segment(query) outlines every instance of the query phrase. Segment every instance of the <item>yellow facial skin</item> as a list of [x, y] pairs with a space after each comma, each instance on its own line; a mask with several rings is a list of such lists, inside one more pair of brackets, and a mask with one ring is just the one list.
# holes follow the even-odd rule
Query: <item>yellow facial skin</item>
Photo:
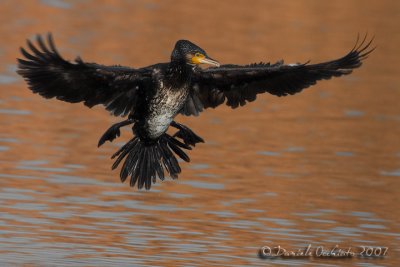
[[203, 59], [204, 61], [205, 57], [203, 54], [199, 53], [195, 53], [195, 54], [191, 59], [192, 63], [198, 65], [196, 64], [201, 64], [202, 62]]
[[196, 65], [203, 64], [207, 64], [212, 65], [218, 67], [221, 65], [216, 61], [212, 59], [207, 57], [201, 53], [197, 52], [191, 58], [191, 63]]

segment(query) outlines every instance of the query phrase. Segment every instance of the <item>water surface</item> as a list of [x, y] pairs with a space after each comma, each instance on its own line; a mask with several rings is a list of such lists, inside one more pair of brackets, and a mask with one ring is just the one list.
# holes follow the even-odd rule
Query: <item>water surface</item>
[[[6, 0], [1, 5], [2, 36], [6, 36], [0, 45], [0, 226], [0, 265], [5, 266], [270, 266], [397, 266], [400, 261], [400, 198], [400, 159], [399, 56], [400, 36], [398, 32], [400, 5], [398, 1], [284, 1], [226, 2], [205, 1], [201, 3], [178, 1], [98, 1], [56, 0], [27, 1], [19, 4]], [[31, 93], [24, 82], [14, 73], [18, 47], [36, 33], [53, 32], [60, 52], [70, 60], [80, 54], [86, 61], [139, 67], [168, 60], [175, 41], [181, 38], [190, 39], [205, 48], [211, 56], [224, 63], [246, 63], [284, 59], [288, 62], [322, 61], [339, 57], [351, 49], [358, 34], [367, 30], [375, 34], [378, 47], [364, 65], [350, 76], [321, 83], [295, 96], [280, 98], [269, 95], [260, 96], [255, 102], [233, 111], [226, 107], [206, 111], [196, 118], [179, 117], [178, 121], [188, 125], [207, 141], [190, 152], [192, 163], [181, 163], [183, 171], [178, 180], [159, 182], [149, 192], [137, 190], [119, 182], [118, 171], [111, 171], [111, 154], [132, 136], [130, 130], [124, 130], [119, 141], [96, 149], [98, 138], [118, 118], [112, 118], [100, 107], [89, 109], [80, 104], [72, 105], [53, 100], [49, 101]], [[318, 260], [314, 259], [262, 260], [257, 257], [258, 248], [265, 245], [299, 249], [308, 245], [330, 247], [338, 244], [343, 247], [364, 245], [389, 247], [389, 255], [383, 259]]]

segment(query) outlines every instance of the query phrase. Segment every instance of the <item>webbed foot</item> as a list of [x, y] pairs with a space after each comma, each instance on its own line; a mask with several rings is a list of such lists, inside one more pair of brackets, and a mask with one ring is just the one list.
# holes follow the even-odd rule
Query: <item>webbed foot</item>
[[130, 124], [133, 123], [130, 119], [114, 124], [103, 134], [98, 143], [98, 147], [99, 147], [105, 143], [106, 141], [110, 141], [111, 142], [116, 138], [120, 136], [120, 128], [122, 127]]
[[204, 143], [204, 140], [193, 132], [192, 130], [185, 126], [174, 121], [170, 125], [178, 129], [179, 131], [174, 134], [173, 137], [177, 137], [182, 139], [185, 144], [188, 145], [195, 146], [196, 143], [200, 143], [200, 142]]

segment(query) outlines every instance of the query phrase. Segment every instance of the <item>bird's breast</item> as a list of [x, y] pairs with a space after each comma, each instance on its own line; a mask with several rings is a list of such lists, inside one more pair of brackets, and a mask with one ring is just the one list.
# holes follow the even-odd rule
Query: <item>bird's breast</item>
[[147, 118], [145, 120], [145, 130], [149, 138], [156, 138], [163, 134], [166, 131], [176, 115], [182, 107], [186, 100], [188, 95], [188, 87], [184, 86], [180, 88], [172, 88], [166, 87], [162, 84], [160, 84], [160, 87], [150, 102]]

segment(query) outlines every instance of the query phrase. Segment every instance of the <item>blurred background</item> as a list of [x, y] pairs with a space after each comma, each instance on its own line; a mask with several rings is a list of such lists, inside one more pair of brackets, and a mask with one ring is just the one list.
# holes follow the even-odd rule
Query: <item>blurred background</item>
[[[273, 264], [300, 266], [397, 266], [400, 261], [400, 181], [400, 90], [399, 85], [400, 1], [363, 1], [219, 1], [35, 0], [21, 1], [1, 0], [0, 5], [0, 196], [0, 265], [66, 266], [269, 266]], [[138, 67], [168, 61], [176, 39], [189, 39], [204, 48], [210, 56], [224, 63], [244, 64], [262, 61], [316, 62], [335, 59], [344, 55], [355, 45], [357, 34], [375, 36], [376, 51], [350, 76], [321, 82], [297, 95], [279, 98], [271, 95], [261, 95], [255, 102], [234, 110], [224, 107], [203, 112], [199, 117], [177, 117], [178, 121], [187, 125], [207, 141], [190, 151], [191, 163], [181, 163], [183, 171], [178, 180], [159, 181], [148, 193], [119, 182], [119, 171], [111, 171], [111, 154], [132, 136], [129, 127], [117, 141], [97, 149], [98, 139], [109, 126], [121, 119], [111, 117], [102, 107], [88, 108], [43, 98], [30, 92], [25, 82], [15, 73], [19, 47], [36, 34], [53, 32], [58, 50], [68, 60], [80, 55], [85, 61]], [[310, 244], [330, 248], [337, 244], [344, 248], [363, 245], [389, 247], [388, 256], [382, 259], [357, 259], [344, 260], [320, 259], [262, 260], [257, 257], [259, 247], [279, 245], [292, 250], [303, 248]]]

